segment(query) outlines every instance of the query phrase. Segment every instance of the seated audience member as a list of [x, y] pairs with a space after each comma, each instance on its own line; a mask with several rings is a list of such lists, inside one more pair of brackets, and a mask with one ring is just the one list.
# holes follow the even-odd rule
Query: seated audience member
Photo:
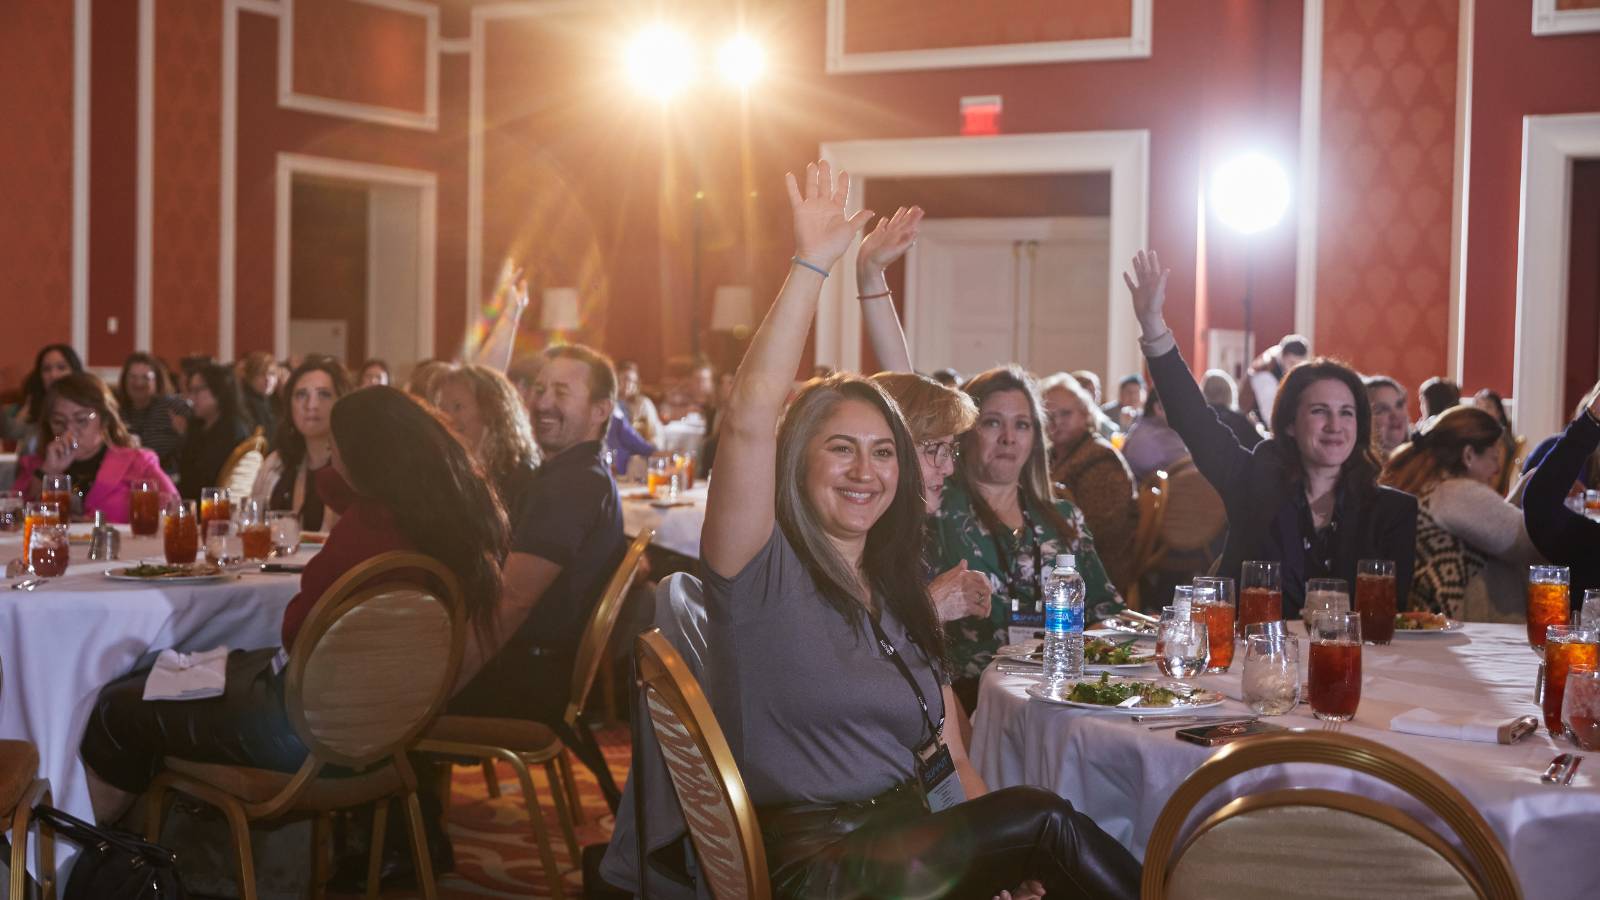
[[1069, 374], [1083, 389], [1091, 399], [1091, 407], [1097, 433], [1109, 441], [1121, 432], [1120, 423], [1105, 415], [1103, 408], [1101, 382], [1097, 374], [1089, 370], [1075, 370]]
[[1090, 397], [1094, 405], [1098, 408], [1103, 404], [1101, 380], [1097, 374], [1089, 369], [1073, 370], [1070, 374]]
[[938, 369], [933, 372], [931, 377], [940, 384], [947, 387], [959, 389], [962, 383], [961, 374], [952, 368], [946, 367]]
[[20, 456], [15, 487], [31, 499], [39, 499], [44, 475], [70, 475], [76, 513], [88, 518], [101, 511], [109, 523], [129, 523], [132, 482], [144, 479], [155, 483], [158, 492], [175, 493], [175, 489], [152, 450], [136, 448], [118, 414], [117, 404], [106, 385], [95, 375], [83, 371], [55, 380], [46, 394], [43, 423], [39, 433], [40, 454]]
[[1180, 434], [1169, 425], [1164, 406], [1156, 390], [1147, 395], [1143, 412], [1128, 432], [1121, 451], [1137, 482], [1141, 482], [1158, 470], [1169, 470], [1180, 461], [1191, 454]]
[[[1521, 465], [1521, 473], [1526, 477], [1540, 465], [1561, 438], [1563, 434], [1555, 434], [1547, 437], [1529, 451]], [[1598, 451], [1582, 465], [1577, 479], [1572, 486], [1572, 493], [1600, 486], [1600, 451]], [[1584, 415], [1586, 403], [1581, 400], [1575, 408], [1571, 419], [1577, 419]], [[1520, 484], [1525, 486], [1526, 478]]]
[[516, 390], [526, 411], [532, 409], [534, 398], [533, 392], [542, 358], [536, 355], [518, 361], [507, 367], [506, 376]]
[[1435, 376], [1424, 381], [1419, 388], [1420, 420], [1424, 421], [1440, 414], [1461, 402], [1461, 388], [1455, 382], [1441, 377]]
[[256, 351], [245, 356], [236, 366], [236, 375], [240, 389], [241, 411], [248, 423], [271, 442], [276, 434], [277, 424], [277, 412], [274, 401], [277, 385], [277, 365], [271, 354], [264, 351]]
[[1578, 609], [1585, 590], [1600, 587], [1600, 524], [1568, 508], [1565, 503], [1574, 483], [1600, 450], [1600, 383], [1584, 399], [1579, 412], [1529, 477], [1523, 499], [1524, 520], [1529, 535], [1537, 549], [1552, 563], [1570, 567], [1572, 608]]
[[1505, 465], [1502, 427], [1489, 413], [1459, 405], [1428, 421], [1413, 439], [1390, 457], [1379, 482], [1418, 497], [1415, 568], [1410, 595], [1410, 606], [1468, 621], [1523, 621], [1525, 613], [1522, 588], [1527, 565], [1542, 561], [1528, 536], [1521, 511], [1495, 489]]
[[343, 367], [329, 357], [314, 357], [301, 364], [287, 379], [288, 413], [280, 424], [274, 451], [266, 458], [253, 485], [251, 496], [271, 510], [291, 510], [297, 513], [302, 528], [309, 531], [325, 531], [335, 527], [339, 514], [328, 505], [318, 491], [318, 481], [312, 474], [327, 465], [332, 456], [334, 444], [331, 428], [331, 415], [334, 405], [350, 391], [349, 378]]
[[1132, 374], [1124, 377], [1119, 384], [1117, 398], [1103, 405], [1102, 412], [1109, 419], [1123, 432], [1130, 430], [1140, 413], [1147, 406], [1147, 390], [1144, 378], [1139, 374]]
[[989, 617], [961, 619], [946, 626], [951, 674], [958, 695], [969, 710], [976, 705], [977, 680], [1006, 635], [1011, 600], [1032, 604], [1039, 603], [1041, 566], [1053, 565], [1056, 554], [1074, 553], [1076, 566], [1086, 582], [1085, 624], [1114, 615], [1123, 605], [1098, 556], [1096, 542], [1079, 507], [1055, 497], [1049, 475], [1042, 424], [1043, 412], [1033, 380], [1015, 365], [986, 371], [967, 382], [964, 389], [979, 408], [976, 425], [962, 436], [960, 465], [944, 492], [941, 512], [936, 521], [935, 558], [943, 569], [962, 561], [988, 576], [995, 593]]
[[1373, 450], [1368, 394], [1358, 374], [1332, 360], [1316, 359], [1291, 368], [1276, 393], [1270, 424], [1272, 437], [1247, 451], [1207, 407], [1162, 316], [1167, 274], [1153, 252], [1141, 251], [1133, 262], [1134, 276], [1124, 276], [1142, 332], [1141, 345], [1169, 420], [1191, 452], [1197, 468], [1220, 494], [1229, 518], [1226, 546], [1215, 572], [1238, 579], [1243, 560], [1280, 561], [1285, 616], [1291, 620], [1301, 616], [1307, 578], [1338, 577], [1353, 585], [1359, 559], [1386, 559], [1395, 561], [1398, 597], [1407, 597], [1411, 588], [1417, 521], [1417, 499], [1376, 482], [1381, 467]]
[[623, 361], [618, 365], [619, 393], [619, 405], [634, 430], [646, 441], [655, 441], [659, 435], [662, 423], [653, 400], [642, 391], [640, 374], [637, 362]]
[[179, 471], [178, 488], [182, 498], [199, 500], [202, 488], [218, 485], [218, 478], [233, 450], [250, 435], [251, 427], [240, 411], [238, 390], [232, 373], [227, 367], [214, 363], [198, 367], [186, 379], [185, 396], [193, 418], [187, 421], [176, 415], [171, 417], [172, 424], [186, 435], [179, 453]]
[[129, 433], [137, 437], [141, 446], [157, 454], [162, 469], [170, 473], [176, 472], [178, 452], [184, 438], [173, 426], [172, 417], [183, 413], [181, 402], [174, 394], [165, 366], [149, 353], [135, 352], [125, 360], [119, 379], [116, 397], [121, 415]]
[[1515, 432], [1501, 396], [1497, 392], [1490, 389], [1481, 389], [1474, 395], [1473, 405], [1493, 416], [1502, 428], [1500, 441], [1505, 453], [1503, 464], [1496, 482], [1492, 485], [1501, 496], [1508, 496], [1514, 475], [1518, 469], [1517, 462], [1521, 447], [1519, 439]]
[[437, 359], [428, 359], [419, 362], [413, 369], [406, 383], [405, 391], [415, 397], [426, 402], [433, 394], [433, 383], [436, 378], [451, 367], [451, 363]]
[[1247, 449], [1252, 449], [1267, 437], [1258, 425], [1238, 409], [1238, 389], [1235, 381], [1228, 373], [1220, 369], [1209, 369], [1204, 374], [1201, 385], [1204, 398], [1221, 422], [1229, 427], [1241, 444]]
[[1071, 502], [1082, 511], [1097, 552], [1110, 580], [1122, 593], [1133, 580], [1133, 542], [1138, 523], [1138, 509], [1135, 497], [1136, 483], [1127, 463], [1114, 446], [1091, 427], [1099, 412], [1092, 399], [1070, 375], [1061, 373], [1042, 380], [1040, 388], [1046, 416], [1046, 434], [1050, 444], [1050, 478], [1058, 488], [1064, 487]]
[[[322, 550], [307, 562], [298, 592], [283, 612], [282, 650], [293, 656], [297, 634], [315, 604], [340, 577], [361, 562], [388, 551], [418, 551], [439, 561], [459, 578], [467, 613], [467, 647], [479, 646], [492, 632], [492, 617], [500, 587], [497, 561], [506, 547], [506, 522], [481, 472], [443, 422], [398, 390], [379, 386], [346, 395], [334, 405], [331, 417], [334, 446], [330, 464], [314, 472], [320, 494], [340, 515]], [[159, 772], [165, 757], [294, 772], [308, 755], [283, 705], [284, 670], [273, 666], [278, 647], [231, 651], [227, 661], [227, 691], [219, 698], [184, 703], [142, 700], [148, 667], [107, 684], [91, 710], [81, 747], [82, 757], [91, 773], [119, 791], [138, 795]], [[100, 821], [116, 821], [119, 797], [97, 796], [96, 813]]]
[[507, 378], [489, 367], [464, 363], [443, 372], [433, 382], [433, 402], [444, 415], [490, 480], [512, 524], [521, 521], [539, 462], [539, 455], [527, 413], [517, 392]]
[[1270, 422], [1274, 406], [1275, 396], [1280, 384], [1290, 370], [1305, 360], [1309, 354], [1309, 341], [1303, 336], [1291, 334], [1283, 337], [1278, 344], [1266, 350], [1251, 364], [1241, 395], [1240, 404], [1242, 409], [1256, 416], [1261, 423]]
[[39, 452], [38, 434], [43, 419], [45, 394], [49, 387], [64, 376], [85, 371], [83, 365], [76, 351], [68, 344], [52, 344], [46, 346], [37, 353], [33, 367], [23, 382], [21, 400], [0, 410], [0, 440], [16, 442], [18, 455], [33, 455]]
[[360, 369], [357, 387], [364, 387], [376, 385], [385, 386], [392, 384], [392, 376], [390, 368], [386, 361], [380, 358], [372, 358], [364, 362]]
[[1407, 395], [1398, 382], [1388, 376], [1378, 375], [1365, 378], [1364, 382], [1372, 409], [1373, 429], [1380, 459], [1388, 460], [1395, 450], [1409, 439], [1411, 424], [1407, 411]]
[[[867, 214], [844, 215], [845, 188], [835, 191], [825, 162], [809, 168], [805, 196], [790, 182], [797, 246], [791, 273], [740, 367], [723, 431], [722, 459], [711, 487], [702, 546], [708, 635], [703, 682], [758, 815], [775, 897], [988, 897], [1026, 886], [1030, 894], [1053, 898], [1137, 896], [1140, 868], [1131, 855], [1065, 800], [1045, 791], [1022, 787], [987, 793], [967, 759], [957, 729], [943, 729], [943, 739], [968, 800], [931, 813], [916, 778], [916, 748], [941, 741], [941, 722], [953, 699], [942, 683], [942, 637], [920, 576], [918, 536], [924, 508], [913, 442], [895, 405], [873, 382], [847, 373], [810, 381], [784, 412], [827, 269], [844, 253]], [[673, 803], [671, 787], [651, 780], [649, 807]], [[606, 868], [609, 881], [631, 884], [638, 876], [615, 864]], [[897, 665], [886, 665], [880, 647], [892, 647]], [[607, 863], [622, 856], [614, 844]]]
[[[632, 461], [636, 458], [647, 460], [657, 449], [653, 444], [641, 436], [629, 421], [619, 402], [613, 409], [604, 440], [605, 451], [610, 455], [612, 471], [615, 475], [625, 476]], [[702, 455], [706, 453], [705, 448], [712, 445], [713, 434], [702, 447]]]

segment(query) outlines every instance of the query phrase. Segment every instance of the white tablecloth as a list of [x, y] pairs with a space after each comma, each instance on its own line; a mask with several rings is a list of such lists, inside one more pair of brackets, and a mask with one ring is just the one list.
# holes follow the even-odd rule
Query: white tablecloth
[[691, 501], [691, 505], [665, 507], [653, 505], [649, 499], [642, 497], [642, 488], [632, 486], [621, 489], [625, 535], [632, 537], [644, 528], [654, 528], [656, 532], [652, 545], [698, 560], [701, 531], [704, 523], [707, 486], [703, 481], [694, 488], [679, 494], [682, 500]]
[[[50, 780], [55, 805], [80, 818], [93, 819], [79, 747], [89, 712], [101, 686], [154, 659], [155, 652], [170, 647], [191, 651], [223, 646], [244, 650], [279, 645], [283, 609], [298, 590], [299, 576], [253, 574], [214, 584], [145, 586], [105, 580], [104, 569], [143, 557], [158, 558], [161, 553], [159, 539], [133, 539], [123, 533], [121, 563], [89, 562], [87, 544], [74, 544], [68, 573], [31, 592], [9, 590], [12, 579], [0, 583], [0, 663], [3, 667], [3, 684], [0, 688], [0, 738], [29, 740], [39, 747], [42, 775]], [[20, 555], [20, 536], [7, 534], [0, 542], [0, 562]], [[76, 849], [58, 841], [58, 860], [65, 864]], [[304, 550], [288, 562], [305, 562]]]
[[[1429, 765], [1476, 805], [1504, 845], [1528, 898], [1600, 898], [1600, 754], [1591, 754], [1569, 788], [1545, 785], [1538, 778], [1555, 754], [1575, 749], [1567, 741], [1553, 741], [1544, 730], [1511, 746], [1420, 737], [1387, 731], [1391, 716], [1416, 707], [1512, 716], [1540, 713], [1531, 700], [1537, 665], [1522, 625], [1468, 625], [1460, 635], [1397, 639], [1391, 647], [1364, 647], [1363, 695], [1356, 717], [1342, 731], [1382, 742]], [[1070, 800], [1141, 858], [1160, 810], [1180, 783], [1215, 751], [1175, 739], [1171, 730], [1153, 732], [1120, 714], [1076, 709], [1026, 698], [1027, 677], [1000, 675], [992, 666], [983, 677], [970, 755], [990, 786], [1034, 785], [1051, 789]], [[1304, 786], [1352, 790], [1423, 813], [1396, 792], [1370, 779], [1319, 766], [1275, 767], [1229, 782], [1242, 788]], [[1236, 654], [1231, 673], [1192, 680], [1232, 697], [1218, 712], [1246, 711], [1238, 699], [1242, 654]], [[1304, 704], [1289, 715], [1269, 720], [1288, 727], [1319, 728]], [[1216, 807], [1235, 792], [1213, 791]]]

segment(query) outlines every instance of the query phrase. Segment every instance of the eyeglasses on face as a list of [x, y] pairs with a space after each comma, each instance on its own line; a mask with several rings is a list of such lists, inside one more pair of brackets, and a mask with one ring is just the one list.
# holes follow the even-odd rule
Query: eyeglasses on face
[[49, 423], [52, 431], [59, 434], [69, 430], [82, 431], [89, 429], [97, 420], [97, 414], [93, 411], [87, 411], [76, 414], [70, 419], [60, 416], [54, 416], [50, 418]]
[[919, 446], [919, 451], [922, 456], [929, 464], [936, 465], [948, 461], [953, 463], [960, 458], [959, 444], [954, 440], [940, 442], [930, 441], [922, 441]]

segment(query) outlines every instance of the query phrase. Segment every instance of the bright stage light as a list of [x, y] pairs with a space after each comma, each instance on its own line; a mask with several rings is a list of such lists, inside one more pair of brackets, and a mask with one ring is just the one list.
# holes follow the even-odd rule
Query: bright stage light
[[1254, 234], [1278, 224], [1286, 213], [1290, 197], [1290, 187], [1287, 174], [1279, 164], [1261, 153], [1249, 153], [1226, 162], [1215, 171], [1211, 184], [1211, 201], [1214, 211], [1225, 225], [1243, 234]]
[[765, 67], [764, 49], [755, 40], [745, 35], [736, 35], [723, 44], [718, 53], [718, 67], [723, 77], [736, 86], [747, 87], [760, 77]]
[[694, 77], [693, 49], [686, 35], [665, 26], [657, 25], [649, 28], [637, 35], [628, 47], [627, 63], [630, 79], [638, 89], [666, 100], [681, 91]]

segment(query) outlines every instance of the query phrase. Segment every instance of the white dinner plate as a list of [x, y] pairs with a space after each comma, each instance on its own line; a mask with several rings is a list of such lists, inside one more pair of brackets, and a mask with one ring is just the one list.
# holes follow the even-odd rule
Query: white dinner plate
[[1226, 698], [1219, 692], [1149, 679], [1113, 677], [1111, 682], [1139, 681], [1158, 684], [1189, 692], [1169, 707], [1147, 707], [1143, 706], [1117, 707], [1069, 700], [1065, 698], [1065, 692], [1070, 690], [1071, 682], [1067, 684], [1061, 696], [1052, 694], [1045, 683], [1031, 684], [1026, 691], [1030, 697], [1050, 703], [1085, 709], [1105, 711], [1127, 714], [1174, 714], [1220, 706]]
[[193, 584], [217, 582], [235, 577], [233, 573], [225, 571], [212, 574], [194, 575], [138, 576], [124, 574], [128, 567], [105, 570], [104, 575], [109, 580], [123, 582], [151, 584]]
[[1096, 626], [1098, 627], [1084, 631], [1086, 637], [1094, 637], [1117, 642], [1133, 639], [1154, 641], [1156, 636], [1152, 634], [1146, 634], [1118, 629]]
[[1463, 623], [1453, 619], [1447, 619], [1446, 627], [1439, 629], [1401, 629], [1397, 627], [1394, 632], [1394, 638], [1411, 638], [1437, 636], [1457, 633], [1463, 628]]
[[[1034, 640], [1021, 643], [1002, 646], [995, 651], [995, 659], [1008, 664], [1011, 669], [1021, 669], [1031, 665], [1042, 667], [1042, 640]], [[1085, 660], [1085, 670], [1097, 673], [1101, 671], [1115, 672], [1136, 670], [1146, 668], [1155, 664], [1156, 658], [1152, 652], [1141, 657], [1136, 657], [1141, 661], [1121, 664], [1105, 664]], [[1126, 642], [1130, 635], [1116, 635], [1122, 642]], [[1102, 636], [1102, 641], [1110, 638]]]

